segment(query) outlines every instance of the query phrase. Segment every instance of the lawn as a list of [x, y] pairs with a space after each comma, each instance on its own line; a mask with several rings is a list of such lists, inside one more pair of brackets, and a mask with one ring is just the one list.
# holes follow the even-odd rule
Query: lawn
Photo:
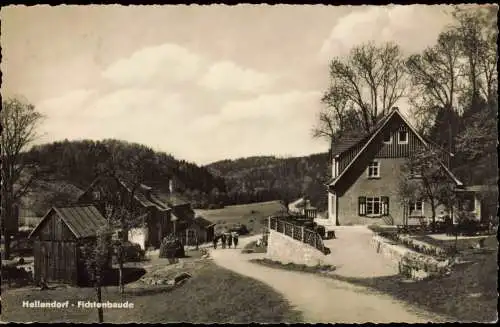
[[251, 234], [257, 234], [261, 233], [262, 227], [267, 227], [267, 218], [272, 215], [282, 212], [285, 208], [279, 201], [271, 201], [269, 202], [264, 202], [240, 205], [227, 206], [221, 209], [205, 210], [196, 210], [196, 213], [211, 221], [216, 224], [216, 231], [220, 230], [226, 227], [229, 228], [236, 224], [243, 224], [247, 226]]
[[389, 294], [395, 298], [439, 314], [449, 317], [452, 321], [463, 322], [491, 322], [497, 320], [497, 279], [498, 275], [497, 264], [497, 251], [490, 253], [479, 253], [467, 255], [463, 257], [471, 262], [455, 266], [450, 275], [436, 279], [410, 282], [404, 280], [399, 276], [394, 276], [374, 278], [353, 278], [338, 276], [334, 276], [334, 278], [358, 285], [365, 286], [377, 291]]
[[[184, 261], [170, 267], [160, 264], [161, 259], [146, 264], [148, 272], [142, 278], [150, 276], [160, 277], [171, 276], [182, 271], [190, 273], [192, 277], [180, 287], [146, 285], [137, 281], [127, 285], [123, 299], [116, 288], [112, 286], [103, 288], [102, 301], [134, 303], [134, 307], [127, 309], [104, 309], [104, 322], [117, 323], [137, 322], [154, 323], [165, 323], [180, 322], [203, 323], [217, 322], [221, 323], [282, 322], [301, 322], [300, 313], [293, 310], [282, 296], [263, 283], [239, 275], [217, 266], [210, 259], [197, 259], [194, 255]], [[84, 322], [89, 323], [97, 321], [97, 309], [86, 309], [74, 307], [68, 309], [22, 308], [22, 301], [47, 300], [68, 301], [75, 304], [79, 301], [95, 301], [95, 290], [91, 288], [79, 288], [69, 287], [43, 291], [32, 288], [21, 288], [2, 291], [2, 321], [23, 322]]]

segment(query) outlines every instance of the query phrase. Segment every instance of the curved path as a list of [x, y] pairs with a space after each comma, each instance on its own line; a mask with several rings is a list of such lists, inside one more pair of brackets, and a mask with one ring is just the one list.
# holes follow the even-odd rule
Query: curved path
[[402, 322], [413, 323], [430, 321], [434, 322], [443, 321], [440, 317], [412, 309], [388, 296], [373, 292], [361, 287], [317, 275], [266, 267], [248, 261], [253, 258], [263, 257], [263, 254], [241, 254], [241, 248], [250, 241], [255, 240], [257, 236], [240, 239], [239, 249], [223, 249], [211, 250], [210, 254], [216, 264], [240, 274], [266, 283], [282, 294], [296, 309], [302, 312], [305, 322], [314, 323], [358, 323], [371, 322], [375, 323]]

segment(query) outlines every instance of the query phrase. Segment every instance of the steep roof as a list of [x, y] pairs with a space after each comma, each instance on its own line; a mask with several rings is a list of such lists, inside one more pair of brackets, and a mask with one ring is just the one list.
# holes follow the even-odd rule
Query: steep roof
[[195, 213], [192, 209], [190, 205], [184, 205], [180, 206], [176, 206], [172, 207], [172, 214], [180, 220], [188, 221], [189, 220], [193, 218], [194, 218]]
[[215, 225], [216, 224], [200, 216], [197, 216], [193, 221], [193, 223], [206, 229], [207, 228], [208, 228]]
[[29, 238], [36, 234], [45, 221], [51, 216], [51, 213], [55, 212], [63, 221], [74, 235], [77, 238], [84, 238], [94, 236], [96, 236], [99, 229], [107, 224], [107, 220], [103, 217], [96, 207], [92, 206], [71, 206], [67, 207], [52, 207], [46, 215], [42, 219], [32, 232], [30, 233]]
[[[396, 115], [398, 115], [413, 133], [417, 136], [424, 146], [430, 146], [429, 142], [424, 139], [401, 113], [398, 108], [393, 108], [390, 112], [375, 125], [370, 132], [360, 137], [356, 143], [352, 144], [341, 152], [337, 154], [343, 153], [357, 145], [362, 145], [354, 157], [349, 163], [345, 169], [336, 177], [327, 182], [327, 185], [333, 186], [342, 178], [353, 164], [358, 158], [368, 147], [375, 138], [384, 128], [390, 120], [390, 119]], [[443, 163], [442, 166], [457, 185], [463, 185], [446, 166]]]
[[392, 115], [391, 114], [398, 109], [394, 107], [393, 111], [389, 112], [386, 116], [381, 119], [371, 128], [369, 132], [363, 131], [359, 131], [359, 136], [347, 136], [335, 141], [331, 145], [332, 157], [334, 157], [348, 151], [349, 150], [360, 143], [360, 142], [368, 140], [372, 134], [385, 125]]
[[152, 193], [153, 198], [171, 207], [187, 205], [191, 203], [188, 199], [181, 195], [176, 193], [166, 193], [156, 190], [155, 189]]

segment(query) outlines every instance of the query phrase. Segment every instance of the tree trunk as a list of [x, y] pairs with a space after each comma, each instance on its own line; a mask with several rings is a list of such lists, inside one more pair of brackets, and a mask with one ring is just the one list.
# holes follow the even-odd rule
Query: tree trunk
[[[99, 284], [98, 283], [96, 287], [97, 299], [97, 303], [102, 303], [101, 289], [101, 285]], [[98, 321], [99, 323], [103, 323], [103, 309], [101, 306], [97, 308], [98, 314]]]
[[432, 231], [434, 234], [436, 225], [435, 222], [436, 224], [435, 218], [436, 220], [436, 209], [434, 203], [434, 201], [431, 201], [432, 217]]
[[124, 295], [124, 289], [123, 272], [123, 260], [121, 257], [119, 260], [119, 288], [120, 294]]
[[3, 255], [5, 260], [9, 260], [11, 253], [11, 232], [10, 227], [11, 229], [12, 214], [13, 212], [11, 203], [5, 194], [2, 194], [4, 198], [2, 202], [2, 230], [4, 238], [4, 251]]
[[1, 259], [8, 260], [10, 259], [11, 246], [10, 248], [11, 238], [11, 237], [10, 233], [6, 227], [3, 234], [4, 236], [4, 258]]

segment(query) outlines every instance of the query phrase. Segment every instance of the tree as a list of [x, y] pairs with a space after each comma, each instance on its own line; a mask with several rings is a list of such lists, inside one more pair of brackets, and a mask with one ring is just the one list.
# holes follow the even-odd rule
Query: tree
[[19, 200], [28, 190], [35, 178], [37, 173], [36, 166], [28, 167], [27, 163], [22, 156], [27, 147], [38, 138], [37, 129], [42, 119], [42, 115], [37, 111], [33, 105], [19, 99], [13, 98], [2, 101], [2, 109], [0, 113], [2, 129], [1, 138], [1, 151], [2, 165], [1, 172], [2, 176], [1, 199], [1, 228], [5, 244], [4, 255], [7, 260], [10, 256], [10, 239], [13, 228], [17, 228], [17, 226], [11, 226], [17, 222], [16, 213], [14, 209]]
[[473, 107], [478, 96], [482, 96], [488, 102], [492, 100], [496, 93], [497, 77], [497, 38], [498, 34], [497, 21], [498, 6], [489, 5], [488, 6], [456, 6], [453, 15], [456, 24], [450, 29], [459, 36], [459, 39], [462, 56], [466, 59], [465, 64], [465, 71], [469, 81], [470, 89], [469, 96]]
[[352, 107], [352, 103], [348, 101], [347, 97], [343, 96], [341, 90], [331, 87], [325, 94], [322, 99], [322, 101], [326, 106], [319, 114], [317, 125], [313, 129], [313, 138], [325, 138], [332, 142], [345, 136], [348, 136], [358, 132], [363, 129], [362, 119], [358, 112]]
[[[96, 291], [97, 303], [102, 303], [102, 294], [101, 290], [105, 272], [109, 267], [111, 251], [111, 239], [112, 229], [108, 226], [102, 226], [98, 231], [96, 240], [90, 240], [82, 245], [81, 249], [84, 260], [85, 266], [87, 270], [88, 276]], [[103, 309], [99, 305], [97, 309], [98, 313], [98, 322], [103, 323]]]
[[348, 108], [354, 108], [360, 117], [360, 122], [364, 130], [369, 132], [379, 119], [389, 111], [406, 92], [406, 86], [404, 62], [399, 46], [393, 43], [387, 43], [381, 46], [377, 46], [373, 43], [364, 43], [352, 49], [346, 61], [339, 58], [333, 59], [330, 64], [330, 87], [323, 99], [328, 105], [341, 110]]
[[463, 66], [460, 61], [461, 49], [459, 36], [452, 31], [445, 31], [440, 34], [436, 45], [428, 48], [421, 54], [416, 54], [409, 57], [406, 62], [406, 66], [411, 79], [412, 90], [410, 96], [410, 101], [415, 108], [415, 116], [418, 120], [420, 127], [429, 121], [434, 121], [439, 108], [450, 110], [458, 110], [457, 102], [459, 97], [459, 93], [463, 87], [461, 84], [461, 76], [463, 76]]
[[399, 192], [400, 198], [405, 205], [409, 202], [424, 201], [430, 204], [432, 212], [432, 220], [434, 226], [435, 224], [436, 214], [436, 210], [439, 205], [443, 205], [451, 209], [455, 198], [455, 185], [445, 168], [442, 159], [445, 155], [442, 151], [434, 147], [420, 147], [413, 155], [409, 157], [403, 166], [399, 184]]
[[154, 153], [150, 148], [143, 147], [129, 157], [123, 158], [118, 151], [109, 151], [109, 157], [106, 163], [102, 168], [102, 174], [114, 182], [112, 183], [104, 183], [103, 187], [108, 189], [102, 191], [105, 208], [105, 215], [112, 227], [120, 230], [121, 236], [117, 241], [114, 248], [119, 266], [119, 288], [121, 293], [124, 294], [123, 269], [123, 265], [125, 260], [123, 246], [128, 240], [128, 230], [132, 227], [145, 222], [140, 221], [140, 217], [141, 211], [135, 202], [135, 196], [143, 181], [149, 173], [155, 173], [155, 158]]

